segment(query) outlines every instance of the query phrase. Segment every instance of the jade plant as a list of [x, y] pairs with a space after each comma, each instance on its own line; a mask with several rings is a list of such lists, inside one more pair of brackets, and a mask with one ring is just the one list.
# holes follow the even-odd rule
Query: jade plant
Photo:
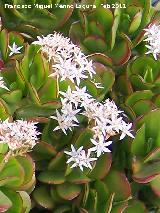
[[[159, 43], [160, 39], [159, 15], [151, 6], [151, 2], [141, 0], [119, 1], [123, 8], [108, 8], [104, 5], [114, 5], [117, 1], [94, 1], [75, 1], [81, 6], [89, 4], [95, 7], [65, 8], [56, 7], [40, 9], [36, 7], [20, 9], [16, 8], [4, 8], [4, 1], [0, 2], [0, 14], [2, 18], [2, 24], [0, 34], [0, 212], [20, 213], [24, 212], [85, 213], [115, 213], [122, 212], [127, 213], [160, 212], [160, 166], [159, 121], [160, 117], [159, 84], [159, 56], [160, 52]], [[47, 1], [46, 4], [72, 4], [72, 1]], [[45, 4], [37, 1], [23, 1], [23, 5]], [[9, 0], [6, 4], [18, 4], [22, 6], [22, 2]]]

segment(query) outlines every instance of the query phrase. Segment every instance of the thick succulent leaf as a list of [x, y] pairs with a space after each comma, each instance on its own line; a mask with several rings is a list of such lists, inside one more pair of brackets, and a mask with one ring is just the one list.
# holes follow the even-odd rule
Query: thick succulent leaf
[[151, 100], [153, 96], [153, 93], [149, 90], [145, 90], [143, 91], [137, 91], [133, 93], [127, 98], [126, 103], [127, 105], [132, 106], [138, 101], [141, 100]]
[[0, 212], [6, 212], [12, 205], [12, 203], [10, 199], [1, 191], [0, 192]]
[[146, 153], [147, 149], [146, 143], [145, 132], [145, 125], [143, 125], [136, 133], [136, 135], [132, 143], [131, 147], [131, 151], [134, 155], [138, 156], [142, 156], [144, 157]]
[[28, 90], [30, 95], [30, 97], [34, 104], [35, 103], [36, 105], [40, 105], [40, 99], [37, 92], [35, 87], [34, 87], [32, 83], [27, 83]]
[[66, 161], [66, 154], [65, 156], [64, 152], [58, 152], [60, 153], [56, 153], [58, 154], [52, 159], [48, 165], [48, 170], [59, 171], [65, 170], [66, 166], [67, 166]]
[[128, 202], [123, 202], [121, 203], [120, 203], [113, 205], [111, 212], [112, 213], [123, 213], [127, 206], [128, 206]]
[[0, 117], [3, 121], [4, 120], [12, 116], [10, 114], [9, 108], [5, 102], [1, 99], [0, 100]]
[[35, 160], [39, 160], [50, 159], [56, 155], [56, 151], [53, 146], [47, 143], [43, 142], [39, 142], [33, 149], [32, 155], [34, 159]]
[[150, 182], [150, 185], [154, 193], [159, 197], [160, 197], [160, 175], [158, 176]]
[[31, 209], [31, 200], [29, 195], [24, 191], [19, 191], [19, 193], [23, 201], [23, 208], [22, 212], [27, 213], [29, 213]]
[[68, 183], [67, 182], [60, 185], [57, 185], [56, 188], [58, 195], [62, 198], [66, 200], [72, 200], [77, 197], [80, 193], [81, 192], [81, 188], [80, 186], [76, 184]]
[[55, 209], [53, 213], [61, 213], [70, 212], [71, 211], [71, 207], [66, 205], [62, 205], [64, 206], [59, 206], [59, 207]]
[[139, 183], [146, 183], [150, 182], [159, 175], [160, 175], [160, 166], [159, 162], [154, 162], [152, 163], [148, 163], [141, 165], [139, 169], [133, 174], [133, 177], [134, 181], [138, 182]]
[[81, 133], [77, 140], [76, 141], [75, 146], [76, 144], [77, 149], [78, 148], [82, 146], [87, 147], [88, 144], [89, 146], [90, 142], [91, 137], [92, 139], [93, 133], [91, 129], [86, 129], [82, 132], [81, 130]]
[[52, 101], [54, 99], [58, 98], [58, 91], [59, 93], [58, 89], [57, 80], [52, 78], [49, 78], [45, 84], [43, 86], [38, 92], [38, 94], [42, 103], [49, 102], [47, 101]]
[[122, 95], [126, 96], [130, 95], [133, 91], [132, 92], [132, 87], [126, 76], [127, 75], [120, 75], [116, 80], [115, 84], [116, 86], [116, 91], [119, 91]]
[[101, 86], [105, 88], [101, 89], [101, 91], [100, 95], [104, 94], [104, 97], [106, 93], [110, 90], [111, 90], [113, 85], [115, 81], [115, 75], [111, 68], [105, 66], [102, 64], [98, 63], [94, 63], [96, 73], [100, 76], [101, 80], [102, 81]]
[[89, 189], [86, 202], [84, 207], [86, 211], [87, 210], [89, 212], [96, 212], [97, 204], [97, 194], [96, 190], [92, 189]]
[[107, 153], [99, 157], [99, 159], [97, 161], [95, 166], [91, 172], [89, 173], [88, 177], [94, 180], [95, 179], [103, 179], [108, 173], [110, 169], [112, 161], [112, 157], [110, 153]]
[[48, 117], [54, 114], [55, 113], [55, 109], [56, 109], [60, 108], [61, 104], [61, 102], [56, 100], [42, 105], [40, 106], [36, 105], [38, 104], [29, 104], [26, 106], [21, 107], [17, 109], [15, 113], [17, 118], [21, 119], [22, 118], [29, 118], [38, 116], [39, 117]]
[[[2, 186], [4, 185], [11, 188], [19, 187], [22, 184], [24, 180], [24, 174], [25, 176], [23, 168], [20, 164], [16, 159], [17, 158], [11, 157], [8, 161], [8, 162], [4, 164], [3, 168], [0, 173], [0, 185]], [[1, 163], [3, 158], [1, 155]]]
[[95, 13], [91, 14], [89, 18], [90, 18], [90, 17], [95, 19], [95, 17], [97, 21], [104, 27], [106, 31], [108, 31], [112, 25], [113, 21], [113, 15], [111, 11], [111, 10], [108, 9], [103, 7], [98, 7], [95, 11]]
[[7, 30], [3, 29], [0, 33], [0, 50], [3, 61], [6, 61], [7, 60], [8, 50], [8, 45], [9, 41], [8, 34]]
[[79, 21], [75, 22], [71, 25], [69, 32], [69, 35], [73, 43], [74, 42], [75, 44], [79, 44], [81, 42], [78, 40], [83, 40], [84, 38], [84, 33], [81, 26]]
[[42, 184], [40, 187], [36, 188], [33, 192], [33, 197], [34, 199], [38, 204], [39, 205], [44, 208], [47, 209], [53, 209], [55, 205], [52, 199], [48, 189], [46, 186], [42, 186]]
[[90, 54], [88, 57], [94, 61], [97, 62], [101, 63], [106, 66], [112, 66], [112, 59], [107, 56], [107, 55], [100, 53], [92, 53], [94, 54]]
[[129, 33], [133, 33], [139, 28], [141, 21], [142, 16], [142, 12], [140, 11], [136, 14], [135, 15], [133, 18], [129, 27]]
[[19, 187], [19, 190], [24, 191], [25, 191], [29, 194], [32, 194], [30, 193], [34, 190], [36, 183], [35, 173], [32, 177], [32, 179], [27, 183], [26, 184]]
[[55, 171], [57, 172], [49, 171], [43, 171], [45, 172], [41, 172], [38, 177], [38, 180], [43, 183], [52, 184], [61, 184], [65, 182], [64, 172], [59, 172]]
[[14, 212], [18, 213], [22, 213], [23, 207], [23, 202], [22, 197], [21, 197], [19, 192], [13, 191], [7, 188], [2, 188], [1, 190], [8, 198], [12, 203], [11, 209], [10, 207], [7, 211], [7, 213], [14, 213]]
[[116, 194], [112, 193], [111, 195], [105, 183], [101, 181], [96, 181], [95, 183], [95, 187], [97, 194], [97, 200], [96, 211], [99, 212], [105, 213], [108, 212], [108, 213], [111, 212], [112, 207], [113, 203], [114, 195]]
[[145, 163], [149, 162], [150, 161], [159, 160], [160, 158], [160, 148], [157, 148], [152, 151], [145, 157], [144, 162]]
[[150, 111], [155, 108], [154, 104], [149, 100], [140, 100], [136, 102], [132, 107], [132, 108], [136, 114], [138, 116], [148, 113]]
[[124, 39], [125, 38], [117, 40], [111, 53], [110, 56], [112, 59], [115, 65], [122, 65], [126, 63], [129, 59], [131, 55], [130, 43], [126, 38]]
[[153, 88], [154, 86], [154, 84], [152, 83], [145, 82], [143, 78], [142, 77], [142, 76], [135, 74], [134, 74], [129, 77], [129, 78], [132, 84], [136, 91], [137, 90], [148, 90]]
[[137, 121], [137, 128], [139, 128], [141, 126], [145, 123], [146, 131], [146, 140], [152, 140], [152, 147], [158, 147], [160, 146], [160, 142], [159, 137], [160, 139], [159, 128], [160, 111], [159, 109], [155, 109], [157, 110], [154, 110], [150, 112]]
[[109, 173], [104, 179], [104, 183], [105, 182], [108, 188], [111, 193], [115, 193], [114, 201], [121, 201], [128, 200], [131, 196], [131, 190], [130, 185], [124, 173], [112, 169]]
[[38, 89], [43, 85], [47, 78], [48, 77], [49, 67], [47, 63], [47, 60], [45, 58], [44, 59], [40, 53], [37, 53], [34, 58], [31, 66], [30, 67], [30, 73], [32, 73], [31, 76], [30, 81], [36, 89]]
[[93, 82], [87, 79], [85, 80], [82, 82], [81, 81], [81, 86], [84, 87], [86, 87], [88, 92], [93, 98], [97, 98], [97, 92], [98, 94], [97, 88]]
[[116, 8], [114, 12], [114, 19], [111, 31], [111, 51], [113, 49], [115, 44], [117, 31], [119, 25], [121, 13], [121, 9], [120, 8]]
[[76, 184], [81, 184], [85, 183], [83, 184], [90, 182], [91, 180], [84, 174], [85, 173], [80, 170], [81, 169], [76, 169], [76, 168], [72, 170], [70, 174], [66, 176], [66, 180], [69, 182]]
[[[92, 36], [88, 36], [84, 39], [83, 43], [86, 47], [87, 49], [93, 52], [98, 52], [103, 53], [107, 48], [105, 41], [105, 40], [99, 37], [91, 35]], [[97, 44], [95, 49], [95, 43]]]
[[[54, 9], [54, 15], [56, 18], [56, 22], [54, 26], [55, 29], [60, 28], [63, 26], [70, 17], [72, 14], [74, 8], [70, 7], [68, 8], [64, 8], [58, 9], [60, 8]], [[74, 1], [72, 0], [68, 0], [67, 3], [69, 5], [73, 5], [74, 3]], [[51, 26], [53, 26], [52, 24]], [[59, 1], [58, 2], [59, 4]]]
[[23, 168], [25, 174], [23, 184], [21, 187], [23, 187], [23, 185], [25, 185], [31, 181], [35, 171], [35, 167], [34, 163], [32, 159], [29, 155], [25, 155], [25, 157], [23, 156], [17, 156], [16, 159], [20, 164]]
[[22, 96], [22, 91], [20, 90], [16, 90], [9, 92], [2, 95], [1, 98], [9, 104], [15, 104], [21, 100]]
[[51, 197], [53, 201], [57, 204], [64, 205], [62, 204], [68, 203], [68, 201], [61, 198], [57, 192], [56, 187], [56, 186], [51, 185], [50, 190]]
[[136, 213], [134, 212], [139, 213], [146, 212], [146, 209], [143, 203], [138, 200], [131, 200], [129, 203], [127, 208], [124, 208], [126, 209], [122, 212], [127, 213]]

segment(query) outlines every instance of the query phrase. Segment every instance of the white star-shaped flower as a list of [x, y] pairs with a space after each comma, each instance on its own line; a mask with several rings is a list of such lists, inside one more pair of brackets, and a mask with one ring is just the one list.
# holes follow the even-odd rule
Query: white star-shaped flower
[[88, 150], [92, 152], [96, 152], [97, 153], [97, 157], [98, 157], [102, 156], [100, 155], [106, 152], [112, 152], [107, 148], [111, 143], [112, 145], [112, 141], [109, 141], [105, 142], [104, 138], [102, 135], [101, 139], [96, 141], [97, 140], [91, 139], [92, 144], [96, 145]]
[[16, 54], [22, 53], [20, 51], [23, 47], [24, 46], [19, 47], [17, 46], [15, 42], [14, 42], [12, 46], [8, 45], [10, 46], [8, 46], [11, 52], [10, 52], [9, 56], [13, 56], [11, 55]]
[[89, 151], [88, 150], [87, 155], [84, 149], [83, 151], [83, 146], [82, 146], [78, 149], [76, 150], [72, 144], [71, 146], [71, 152], [65, 151], [63, 152], [66, 154], [70, 156], [72, 156], [67, 160], [67, 164], [71, 163], [71, 162], [73, 163], [71, 167], [71, 168], [78, 167], [83, 171], [83, 167], [89, 168], [92, 169], [91, 161], [92, 162], [96, 160], [98, 159], [96, 158], [94, 158], [90, 157], [91, 152]]
[[150, 26], [146, 29], [144, 29], [145, 33], [144, 36], [147, 37], [143, 40], [149, 43], [147, 44], [149, 45], [144, 45], [150, 50], [144, 54], [151, 54], [149, 53], [153, 54], [155, 60], [157, 60], [160, 53], [160, 25], [152, 24], [154, 25], [148, 25]]

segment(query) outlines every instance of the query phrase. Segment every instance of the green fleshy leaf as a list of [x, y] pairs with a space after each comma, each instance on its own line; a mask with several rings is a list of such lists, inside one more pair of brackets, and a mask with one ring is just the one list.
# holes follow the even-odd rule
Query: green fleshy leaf
[[29, 213], [31, 209], [31, 200], [29, 195], [24, 191], [19, 191], [19, 193], [23, 201], [23, 212], [25, 213]]
[[160, 176], [158, 176], [150, 182], [150, 185], [154, 193], [159, 197], [160, 197]]
[[115, 44], [117, 31], [120, 20], [121, 13], [121, 9], [120, 8], [116, 8], [114, 12], [114, 19], [111, 32], [111, 51], [113, 49]]
[[28, 83], [27, 85], [29, 93], [30, 93], [30, 97], [33, 102], [37, 105], [40, 105], [40, 99], [36, 90], [34, 86], [32, 85], [34, 84]]
[[0, 192], [0, 212], [6, 212], [12, 205], [12, 203], [10, 199], [1, 191]]
[[110, 56], [112, 59], [115, 65], [122, 65], [126, 63], [129, 59], [131, 55], [130, 43], [128, 39], [124, 38], [126, 39], [123, 38], [119, 40], [117, 40], [111, 53]]
[[38, 180], [42, 182], [42, 183], [53, 184], [57, 184], [55, 185], [59, 184], [63, 184], [65, 181], [64, 173], [62, 172], [61, 172], [45, 171], [43, 172], [41, 172], [38, 177]]
[[54, 212], [55, 213], [63, 213], [71, 211], [71, 207], [66, 205], [62, 205], [64, 206], [61, 206], [55, 209]]
[[108, 173], [110, 169], [112, 160], [112, 157], [110, 153], [107, 153], [103, 155], [99, 157], [99, 158], [96, 163], [95, 167], [93, 169], [89, 174], [88, 177], [94, 180], [95, 179], [103, 179]]
[[53, 146], [47, 143], [43, 142], [39, 142], [33, 149], [32, 155], [34, 159], [35, 160], [39, 160], [50, 159], [56, 155], [56, 151]]
[[146, 145], [145, 130], [145, 125], [143, 125], [137, 132], [135, 137], [132, 143], [131, 147], [131, 151], [134, 155], [139, 156], [145, 156], [147, 150], [146, 149]]
[[121, 201], [128, 200], [131, 196], [131, 190], [130, 185], [124, 173], [118, 171], [111, 169], [113, 170], [110, 170], [109, 174], [104, 178], [104, 182], [105, 182], [108, 188], [111, 193], [115, 193], [115, 195], [114, 200], [117, 201]]
[[58, 98], [58, 89], [57, 80], [52, 78], [49, 78], [45, 84], [43, 86], [38, 92], [38, 94], [42, 103], [49, 102], [47, 101], [52, 101], [54, 99]]
[[66, 183], [59, 185], [57, 185], [56, 190], [57, 188], [57, 193], [58, 193], [60, 197], [66, 200], [72, 200], [77, 197], [80, 193], [81, 191], [81, 187], [79, 185], [68, 183], [66, 181]]
[[58, 154], [52, 159], [48, 165], [48, 170], [59, 171], [65, 170], [66, 166], [67, 166], [66, 161], [66, 154], [65, 156], [64, 152], [58, 152], [60, 153], [56, 153]]
[[46, 59], [44, 58], [43, 57], [40, 53], [37, 53], [34, 58], [31, 66], [30, 67], [30, 73], [32, 73], [31, 76], [30, 81], [36, 89], [39, 89], [44, 83], [47, 79], [49, 70], [49, 67]]
[[81, 25], [80, 26], [80, 22], [74, 22], [71, 26], [70, 28], [69, 35], [71, 39], [75, 44], [79, 43], [79, 39], [82, 40], [84, 39], [84, 36]]
[[46, 209], [53, 209], [55, 205], [50, 195], [48, 188], [44, 186], [41, 186], [37, 188], [33, 191], [33, 197], [36, 202], [42, 207]]
[[34, 163], [32, 159], [29, 155], [25, 155], [25, 157], [23, 156], [17, 156], [16, 159], [20, 164], [23, 168], [24, 170], [24, 174], [25, 172], [23, 184], [21, 187], [23, 187], [23, 185], [25, 185], [31, 181], [34, 174], [35, 168], [35, 167]]
[[[1, 172], [0, 173], [0, 185], [2, 186], [4, 185], [8, 187], [13, 188], [21, 186], [22, 182], [23, 184], [24, 178], [24, 171], [22, 167], [16, 159], [17, 158], [12, 157], [7, 161], [9, 162], [5, 163], [3, 168]], [[3, 158], [1, 155], [1, 162]]]
[[[91, 35], [93, 36], [88, 36], [84, 39], [83, 43], [87, 48], [88, 49], [93, 52], [98, 52], [102, 53], [106, 50], [107, 46], [106, 45], [105, 40], [102, 39], [102, 38], [95, 36]], [[96, 44], [96, 50], [95, 47], [95, 42]]]
[[140, 10], [133, 18], [131, 23], [129, 27], [129, 33], [133, 33], [139, 28], [141, 21], [142, 16], [142, 12]]
[[105, 30], [108, 31], [112, 25], [113, 21], [113, 15], [111, 11], [112, 10], [106, 9], [108, 8], [98, 7], [95, 12], [95, 15], [93, 12], [92, 18], [94, 18], [94, 20], [96, 16], [96, 19], [103, 27], [104, 25]]
[[85, 172], [83, 172], [79, 169], [74, 168], [69, 175], [66, 176], [66, 180], [69, 182], [76, 184], [81, 184], [85, 183], [83, 184], [90, 182], [91, 180], [83, 173]]
[[146, 183], [150, 182], [159, 175], [160, 175], [160, 167], [159, 162], [155, 162], [151, 164], [149, 163], [143, 164], [138, 171], [136, 171], [133, 175], [134, 182], [135, 181], [139, 183]]
[[142, 118], [138, 120], [137, 124], [137, 128], [138, 128], [144, 124], [145, 122], [146, 132], [146, 140], [147, 140], [151, 139], [153, 142], [153, 147], [160, 147], [160, 142], [159, 137], [160, 139], [159, 127], [160, 111], [159, 109], [157, 109], [155, 110], [150, 112], [144, 116]]
[[146, 209], [143, 203], [138, 200], [132, 200], [128, 202], [130, 203], [129, 204], [127, 208], [124, 208], [126, 209], [122, 212], [127, 213], [136, 213], [134, 212], [139, 213], [146, 212]]
[[3, 61], [6, 61], [7, 59], [8, 51], [8, 47], [9, 39], [8, 41], [9, 37], [8, 39], [8, 34], [7, 30], [3, 29], [0, 33], [0, 50], [2, 57]]
[[86, 147], [88, 147], [86, 146], [90, 144], [90, 140], [92, 137], [93, 133], [91, 129], [85, 129], [84, 131], [80, 131], [82, 132], [76, 141], [75, 146], [76, 144], [77, 149], [78, 148], [82, 146]]
[[124, 212], [124, 211], [128, 205], [128, 202], [121, 202], [123, 203], [118, 203], [120, 204], [113, 205], [111, 212], [112, 213], [119, 213]]
[[149, 162], [150, 161], [159, 160], [160, 158], [160, 148], [157, 148], [152, 151], [145, 157], [144, 162], [145, 163]]
[[22, 97], [22, 91], [20, 90], [15, 90], [13, 91], [12, 91], [2, 95], [1, 98], [5, 101], [10, 104], [14, 104], [20, 101]]
[[111, 204], [112, 206], [113, 198], [114, 197], [110, 197], [110, 194], [108, 189], [106, 185], [106, 184], [101, 181], [96, 181], [95, 183], [95, 187], [97, 194], [97, 204], [96, 211], [99, 212], [101, 211], [102, 213], [109, 212], [106, 210], [110, 210]]
[[15, 212], [18, 213], [22, 213], [23, 207], [23, 201], [21, 197], [19, 192], [16, 192], [11, 190], [7, 188], [1, 188], [1, 190], [9, 199], [12, 203], [11, 209], [10, 207], [7, 211], [7, 213], [11, 213]]
[[112, 66], [112, 59], [107, 56], [107, 55], [100, 53], [92, 53], [94, 54], [90, 54], [88, 57], [94, 61], [97, 62], [101, 63], [106, 66]]
[[132, 108], [136, 114], [137, 115], [139, 116], [140, 115], [146, 114], [147, 113], [153, 109], [155, 108], [152, 102], [148, 100], [140, 100], [136, 102], [132, 107]]
[[146, 100], [144, 99], [149, 100], [151, 100], [153, 96], [153, 93], [149, 90], [146, 90], [142, 91], [138, 91], [133, 93], [127, 98], [126, 103], [127, 105], [132, 106], [138, 101], [141, 100]]

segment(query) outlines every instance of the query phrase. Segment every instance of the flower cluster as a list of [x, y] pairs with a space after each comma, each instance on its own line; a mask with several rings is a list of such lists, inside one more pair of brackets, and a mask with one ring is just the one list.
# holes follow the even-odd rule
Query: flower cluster
[[77, 85], [79, 85], [81, 80], [90, 77], [92, 78], [93, 74], [95, 74], [95, 72], [93, 68], [92, 61], [88, 61], [87, 57], [81, 52], [80, 48], [71, 42], [70, 38], [66, 38], [62, 36], [62, 35], [58, 33], [53, 33], [55, 34], [50, 34], [45, 37], [46, 36], [39, 37], [38, 35], [38, 41], [33, 42], [33, 44], [37, 44], [41, 46], [41, 49], [43, 53], [47, 54], [48, 58], [52, 63], [52, 68], [53, 73], [49, 75], [52, 77], [57, 77], [62, 81], [68, 79], [70, 80]]
[[[71, 152], [66, 151], [65, 153], [70, 156], [69, 161], [68, 159], [67, 163], [73, 162], [72, 168], [79, 166], [82, 171], [83, 167], [92, 168], [91, 162], [94, 161], [104, 153], [111, 151], [107, 148], [113, 141], [107, 141], [110, 137], [117, 134], [121, 134], [120, 139], [122, 139], [127, 135], [133, 138], [133, 136], [130, 132], [131, 124], [127, 124], [120, 115], [122, 112], [118, 110], [114, 102], [113, 102], [108, 99], [103, 103], [100, 103], [94, 99], [91, 95], [87, 93], [86, 87], [81, 88], [80, 84], [81, 80], [89, 78], [93, 82], [97, 88], [101, 88], [101, 84], [94, 82], [93, 75], [95, 72], [92, 61], [89, 61], [87, 57], [82, 53], [79, 47], [73, 44], [69, 38], [64, 38], [61, 34], [55, 33], [46, 36], [38, 37], [38, 41], [32, 42], [41, 46], [40, 48], [42, 52], [48, 56], [48, 59], [52, 65], [53, 73], [49, 76], [53, 77], [57, 77], [61, 81], [68, 79], [75, 84], [75, 88], [73, 91], [69, 86], [66, 92], [58, 91], [61, 97], [62, 107], [61, 111], [56, 110], [56, 115], [51, 116], [52, 119], [57, 120], [58, 126], [53, 130], [55, 131], [61, 129], [66, 135], [68, 128], [70, 131], [74, 127], [78, 126], [79, 122], [77, 118], [77, 114], [82, 114], [88, 118], [88, 124], [89, 128], [93, 131], [93, 138], [91, 138], [91, 142], [94, 146], [85, 151], [81, 146], [77, 151], [72, 144], [71, 148]], [[93, 154], [96, 153], [96, 158], [92, 157]]]
[[[87, 167], [88, 164], [83, 164], [84, 159], [93, 159], [89, 156], [92, 152], [96, 153], [97, 159], [102, 154], [106, 152], [111, 152], [107, 147], [113, 142], [111, 141], [107, 141], [110, 137], [121, 133], [120, 140], [127, 135], [134, 138], [130, 131], [132, 124], [129, 124], [124, 121], [122, 115], [121, 117], [122, 111], [118, 110], [116, 104], [108, 99], [103, 103], [101, 103], [94, 99], [91, 95], [86, 92], [86, 87], [80, 88], [76, 87], [76, 89], [72, 91], [69, 86], [66, 92], [60, 92], [62, 96], [61, 98], [62, 105], [61, 114], [57, 111], [56, 112], [57, 116], [51, 116], [51, 118], [57, 120], [59, 125], [53, 131], [60, 129], [66, 134], [66, 130], [68, 129], [72, 130], [72, 127], [78, 126], [78, 120], [76, 116], [78, 113], [82, 114], [88, 118], [88, 123], [89, 127], [93, 132], [93, 138], [91, 138], [91, 142], [94, 146], [89, 149], [87, 155], [84, 150], [82, 153], [81, 150], [83, 148], [76, 150], [72, 147], [72, 152], [64, 152], [72, 157], [66, 162], [74, 162], [72, 167], [79, 166], [82, 171], [82, 166]], [[92, 166], [88, 166], [89, 168]]]
[[87, 168], [88, 168], [92, 169], [91, 162], [95, 161], [96, 160], [98, 159], [96, 158], [94, 158], [90, 157], [91, 151], [90, 153], [89, 149], [87, 155], [85, 151], [83, 148], [83, 146], [82, 146], [77, 150], [75, 149], [73, 145], [71, 145], [71, 152], [65, 151], [66, 154], [70, 156], [72, 156], [68, 159], [67, 163], [69, 163], [73, 162], [72, 166], [70, 167], [72, 168], [76, 167], [80, 167], [80, 168], [83, 172], [83, 166]]
[[1, 121], [0, 124], [0, 143], [4, 143], [8, 145], [9, 150], [14, 154], [18, 154], [17, 153], [21, 154], [25, 153], [29, 151], [36, 145], [38, 139], [37, 135], [41, 134], [37, 131], [36, 126], [37, 123], [33, 122], [30, 122], [22, 120], [18, 120], [13, 122], [9, 122], [8, 119], [4, 121]]
[[144, 45], [150, 50], [145, 54], [151, 54], [149, 53], [153, 54], [153, 55], [156, 61], [157, 59], [157, 57], [160, 53], [160, 25], [152, 24], [154, 25], [148, 25], [150, 26], [146, 29], [144, 29], [145, 33], [144, 36], [148, 37], [143, 41], [147, 41], [148, 43], [148, 45]]

